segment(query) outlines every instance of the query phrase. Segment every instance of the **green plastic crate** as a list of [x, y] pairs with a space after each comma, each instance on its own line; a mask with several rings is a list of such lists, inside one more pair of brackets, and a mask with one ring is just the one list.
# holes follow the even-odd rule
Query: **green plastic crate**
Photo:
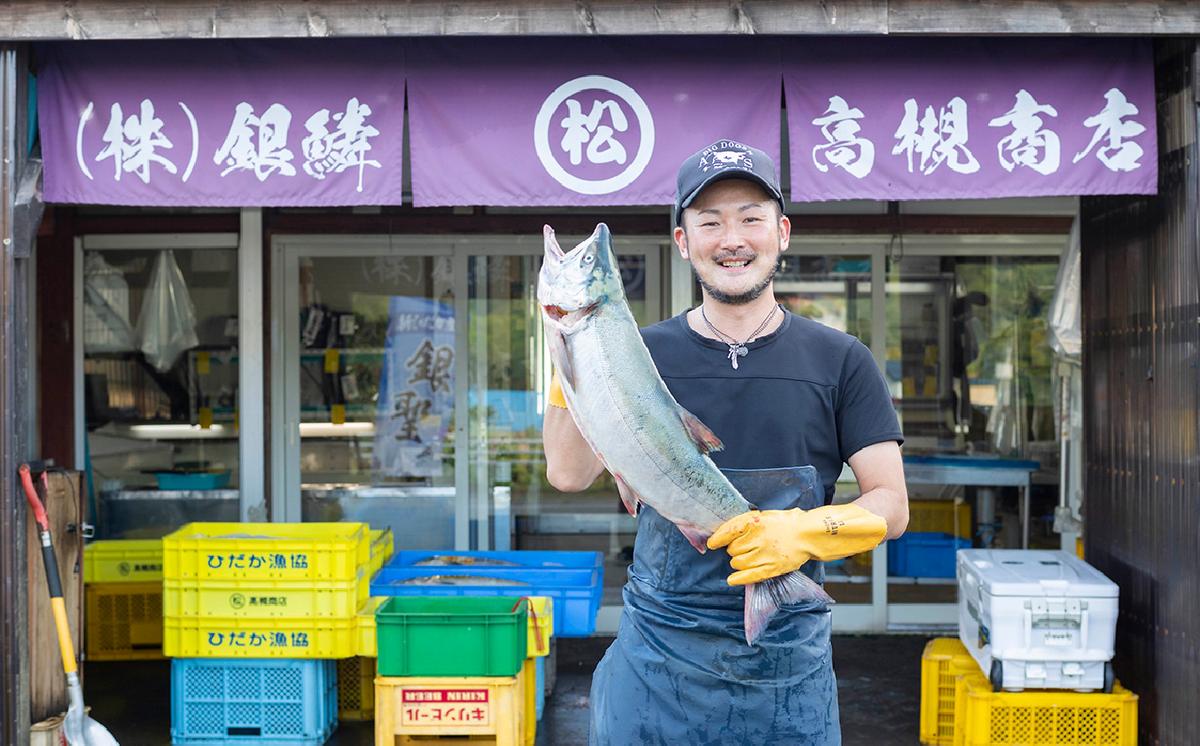
[[514, 676], [520, 671], [526, 655], [528, 600], [509, 597], [392, 597], [375, 613], [379, 676]]

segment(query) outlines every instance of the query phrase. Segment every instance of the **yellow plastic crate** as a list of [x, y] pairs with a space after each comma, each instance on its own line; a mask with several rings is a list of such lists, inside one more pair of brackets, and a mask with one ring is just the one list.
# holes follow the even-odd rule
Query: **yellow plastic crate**
[[906, 531], [949, 533], [961, 538], [969, 539], [973, 536], [970, 506], [960, 498], [951, 500], [909, 500], [909, 522]]
[[375, 710], [374, 695], [374, 681], [378, 664], [374, 657], [356, 657], [339, 660], [337, 664], [338, 706], [339, 719], [347, 721], [368, 721], [373, 719]]
[[958, 638], [935, 638], [925, 645], [921, 663], [921, 689], [919, 731], [920, 742], [934, 746], [953, 746], [956, 687], [957, 679], [964, 674], [980, 671], [976, 662]]
[[[453, 742], [460, 743], [465, 736], [482, 738], [499, 746], [526, 746], [530, 744], [525, 717], [534, 718], [534, 712], [527, 712], [526, 668], [515, 677], [375, 677], [375, 746], [392, 746], [396, 743], [409, 744], [437, 744], [444, 736], [456, 737]], [[530, 670], [532, 661], [527, 661], [526, 667]]]
[[341, 659], [357, 655], [356, 618], [324, 620], [257, 619], [216, 619], [166, 616], [164, 620], [163, 652], [167, 657]]
[[973, 672], [958, 678], [956, 693], [954, 745], [960, 746], [1137, 746], [1137, 696], [1116, 683], [1111, 694], [1048, 690], [1016, 692], [993, 692], [990, 683], [982, 673]]
[[379, 606], [390, 598], [388, 596], [370, 598], [360, 608], [357, 615], [357, 655], [372, 658], [377, 658], [377, 646], [375, 614]]
[[161, 581], [163, 576], [162, 543], [160, 539], [140, 540], [102, 540], [89, 543], [84, 547], [83, 578], [85, 584], [100, 583], [135, 583]]
[[362, 523], [192, 523], [163, 538], [163, 577], [167, 580], [212, 581], [287, 582], [324, 581], [368, 582], [360, 568], [370, 566], [370, 540], [368, 526]]
[[534, 746], [536, 738], [537, 721], [536, 714], [537, 681], [536, 672], [536, 663], [533, 657], [527, 657], [523, 665], [521, 675], [524, 681], [524, 730], [525, 746]]
[[370, 575], [375, 575], [392, 556], [394, 552], [394, 538], [391, 528], [370, 530]]
[[550, 640], [553, 633], [553, 599], [550, 597], [528, 596], [529, 604], [527, 650], [527, 657], [543, 657], [549, 654], [550, 648]]
[[87, 660], [104, 661], [161, 659], [163, 635], [162, 594], [161, 584], [156, 582], [140, 583], [121, 582], [117, 583], [93, 583], [85, 586], [85, 652]]
[[308, 581], [301, 583], [251, 583], [244, 581], [182, 581], [164, 580], [163, 585], [163, 602], [165, 616], [172, 618], [193, 617], [243, 619], [332, 619], [355, 620], [358, 609], [366, 599], [364, 585], [359, 582]]

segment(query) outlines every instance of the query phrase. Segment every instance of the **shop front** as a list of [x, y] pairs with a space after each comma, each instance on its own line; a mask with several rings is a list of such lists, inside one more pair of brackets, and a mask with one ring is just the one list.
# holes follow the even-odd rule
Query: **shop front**
[[[1059, 487], [1060, 394], [1047, 317], [1080, 195], [1154, 193], [1157, 181], [1153, 69], [1145, 40], [1054, 40], [1033, 51], [1006, 40], [722, 40], [718, 61], [700, 41], [552, 39], [86, 42], [35, 49], [46, 201], [68, 222], [74, 254], [54, 271], [76, 288], [74, 312], [45, 308], [76, 329], [70, 392], [75, 410], [74, 464], [88, 473], [98, 537], [156, 538], [191, 520], [360, 521], [392, 529], [398, 549], [589, 549], [604, 552], [606, 585], [599, 630], [614, 631], [636, 526], [607, 475], [582, 494], [559, 493], [546, 482], [540, 427], [551, 369], [535, 295], [545, 222], [572, 244], [603, 219], [613, 228], [627, 295], [638, 323], [651, 324], [694, 306], [699, 291], [669, 239], [675, 167], [687, 155], [724, 137], [764, 147], [780, 163], [795, 234], [774, 286], [786, 308], [861, 338], [885, 374], [903, 425], [914, 530], [978, 546], [1074, 546], [1074, 535], [1050, 531]], [[837, 631], [879, 631], [952, 625], [956, 619], [953, 567], [896, 568], [926, 558], [884, 547], [828, 568]], [[848, 468], [839, 481], [837, 502], [858, 496]]]

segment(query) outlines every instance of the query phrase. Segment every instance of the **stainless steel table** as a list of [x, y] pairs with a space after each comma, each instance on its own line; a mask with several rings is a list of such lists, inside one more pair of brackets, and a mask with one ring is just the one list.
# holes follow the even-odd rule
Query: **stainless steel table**
[[1032, 482], [1032, 474], [1040, 465], [1038, 461], [973, 456], [938, 455], [934, 456], [905, 456], [903, 460], [906, 480], [910, 484], [944, 484], [970, 486], [1015, 486], [1021, 489], [1019, 508], [1022, 531], [1021, 548], [1029, 548], [1030, 497]]

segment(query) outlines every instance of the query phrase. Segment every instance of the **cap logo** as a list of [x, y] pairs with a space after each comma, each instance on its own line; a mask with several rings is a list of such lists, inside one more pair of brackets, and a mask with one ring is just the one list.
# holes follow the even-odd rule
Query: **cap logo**
[[[534, 123], [534, 142], [537, 155], [545, 171], [564, 187], [581, 194], [600, 195], [613, 193], [629, 185], [640, 176], [650, 161], [655, 142], [654, 119], [644, 100], [632, 87], [616, 79], [599, 75], [587, 75], [569, 80], [558, 87], [543, 102]], [[614, 166], [624, 167], [612, 176]], [[636, 130], [630, 126], [632, 120], [637, 123]]]
[[735, 168], [743, 170], [753, 170], [753, 161], [749, 153], [741, 150], [716, 150], [702, 155], [699, 164], [702, 171], [720, 170], [728, 168]]

